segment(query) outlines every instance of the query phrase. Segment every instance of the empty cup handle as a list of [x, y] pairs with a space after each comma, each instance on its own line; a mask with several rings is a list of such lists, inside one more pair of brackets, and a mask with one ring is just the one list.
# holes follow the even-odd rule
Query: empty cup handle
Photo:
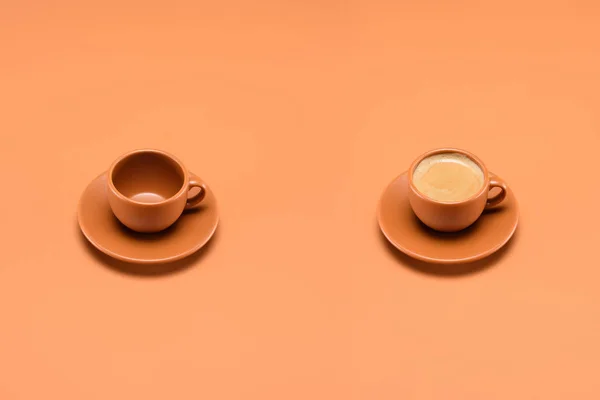
[[205, 198], [207, 190], [206, 185], [202, 182], [201, 182], [199, 178], [192, 176], [190, 179], [188, 187], [188, 191], [195, 187], [199, 188], [199, 192], [195, 195], [190, 198], [188, 198], [185, 209], [188, 210], [197, 207], [202, 201]]
[[490, 179], [490, 183], [489, 188], [491, 189], [496, 187], [501, 189], [500, 193], [499, 193], [492, 197], [487, 199], [486, 208], [494, 207], [503, 201], [506, 197], [507, 191], [508, 189], [506, 183], [499, 178], [495, 177]]

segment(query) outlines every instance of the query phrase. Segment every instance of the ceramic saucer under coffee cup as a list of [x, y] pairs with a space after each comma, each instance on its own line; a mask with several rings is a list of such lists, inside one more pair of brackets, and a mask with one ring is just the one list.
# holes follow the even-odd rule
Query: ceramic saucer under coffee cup
[[[500, 177], [489, 172], [481, 160], [471, 153], [459, 149], [445, 148], [427, 152], [415, 160], [408, 171], [395, 178], [385, 190], [380, 200], [377, 212], [378, 223], [384, 236], [399, 250], [414, 258], [433, 263], [450, 264], [474, 261], [488, 256], [503, 247], [513, 235], [518, 223], [518, 207], [513, 192]], [[495, 188], [498, 193], [490, 197], [489, 192]], [[456, 163], [448, 168], [443, 162]], [[441, 163], [433, 169], [432, 164]]]
[[[213, 235], [218, 224], [218, 216], [216, 200], [211, 190], [200, 178], [190, 173], [176, 157], [160, 150], [144, 149], [127, 153], [115, 161], [108, 171], [95, 178], [84, 191], [78, 207], [78, 221], [83, 234], [98, 250], [119, 260], [136, 263], [150, 264], [174, 261], [190, 255], [204, 246]], [[199, 191], [190, 197], [189, 192], [194, 188]]]

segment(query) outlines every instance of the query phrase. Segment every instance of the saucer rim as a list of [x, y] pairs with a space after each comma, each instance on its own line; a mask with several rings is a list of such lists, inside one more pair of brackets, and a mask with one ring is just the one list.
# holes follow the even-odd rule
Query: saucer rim
[[[491, 248], [483, 252], [473, 256], [453, 259], [441, 258], [433, 258], [415, 252], [406, 248], [390, 238], [383, 227], [381, 222], [382, 218], [381, 214], [382, 202], [384, 196], [391, 186], [404, 176], [409, 174], [407, 170], [395, 177], [385, 188], [380, 196], [376, 212], [377, 221], [380, 231], [386, 239], [391, 244], [397, 249], [406, 255], [417, 260], [433, 264], [451, 265], [468, 263], [480, 260], [489, 256], [496, 252], [506, 245], [514, 235], [519, 224], [519, 220], [520, 216], [519, 211], [518, 201], [511, 189], [516, 210], [516, 219], [513, 227], [511, 231], [502, 242]], [[490, 177], [500, 177], [491, 171], [489, 171]]]
[[[208, 243], [213, 238], [220, 221], [220, 216], [218, 212], [218, 203], [215, 196], [215, 206], [217, 217], [215, 224], [210, 233], [204, 241], [189, 249], [172, 257], [147, 259], [135, 258], [124, 256], [116, 253], [104, 247], [89, 237], [85, 230], [81, 221], [81, 211], [83, 196], [92, 183], [106, 175], [108, 171], [105, 171], [90, 181], [82, 193], [78, 203], [77, 212], [77, 217], [79, 228], [81, 232], [89, 243], [93, 245], [98, 250], [104, 254], [114, 259], [129, 263], [146, 265], [163, 264], [177, 261], [185, 258], [193, 254], [198, 251]], [[190, 176], [199, 176], [191, 172], [190, 172]]]

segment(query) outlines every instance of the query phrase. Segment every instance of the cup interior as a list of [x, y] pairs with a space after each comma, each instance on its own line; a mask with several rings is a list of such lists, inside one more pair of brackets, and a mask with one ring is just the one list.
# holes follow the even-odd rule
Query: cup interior
[[113, 184], [117, 191], [130, 200], [142, 203], [158, 203], [167, 200], [175, 195], [182, 189], [185, 179], [185, 174], [183, 169], [177, 161], [166, 155], [158, 152], [147, 151], [134, 153], [122, 159], [113, 167], [111, 178]]

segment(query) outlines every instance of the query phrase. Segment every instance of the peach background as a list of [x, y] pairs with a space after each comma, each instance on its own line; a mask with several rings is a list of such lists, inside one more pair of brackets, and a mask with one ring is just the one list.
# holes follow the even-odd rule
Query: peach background
[[[166, 2], [146, 1], [0, 1], [0, 153], [2, 258], [0, 262], [0, 399], [562, 399], [596, 399], [600, 397], [600, 306], [598, 153], [600, 149], [600, 5], [592, 1], [479, 2], [471, 1], [238, 1]], [[455, 268], [426, 266], [395, 253], [382, 240], [373, 217], [380, 192], [422, 151], [446, 145], [468, 148], [511, 185], [521, 205], [521, 226], [508, 249], [482, 263]], [[222, 220], [216, 238], [206, 250], [184, 262], [168, 267], [131, 267], [100, 256], [82, 241], [74, 215], [83, 188], [121, 153], [145, 145], [171, 151], [211, 185], [219, 199]]]

